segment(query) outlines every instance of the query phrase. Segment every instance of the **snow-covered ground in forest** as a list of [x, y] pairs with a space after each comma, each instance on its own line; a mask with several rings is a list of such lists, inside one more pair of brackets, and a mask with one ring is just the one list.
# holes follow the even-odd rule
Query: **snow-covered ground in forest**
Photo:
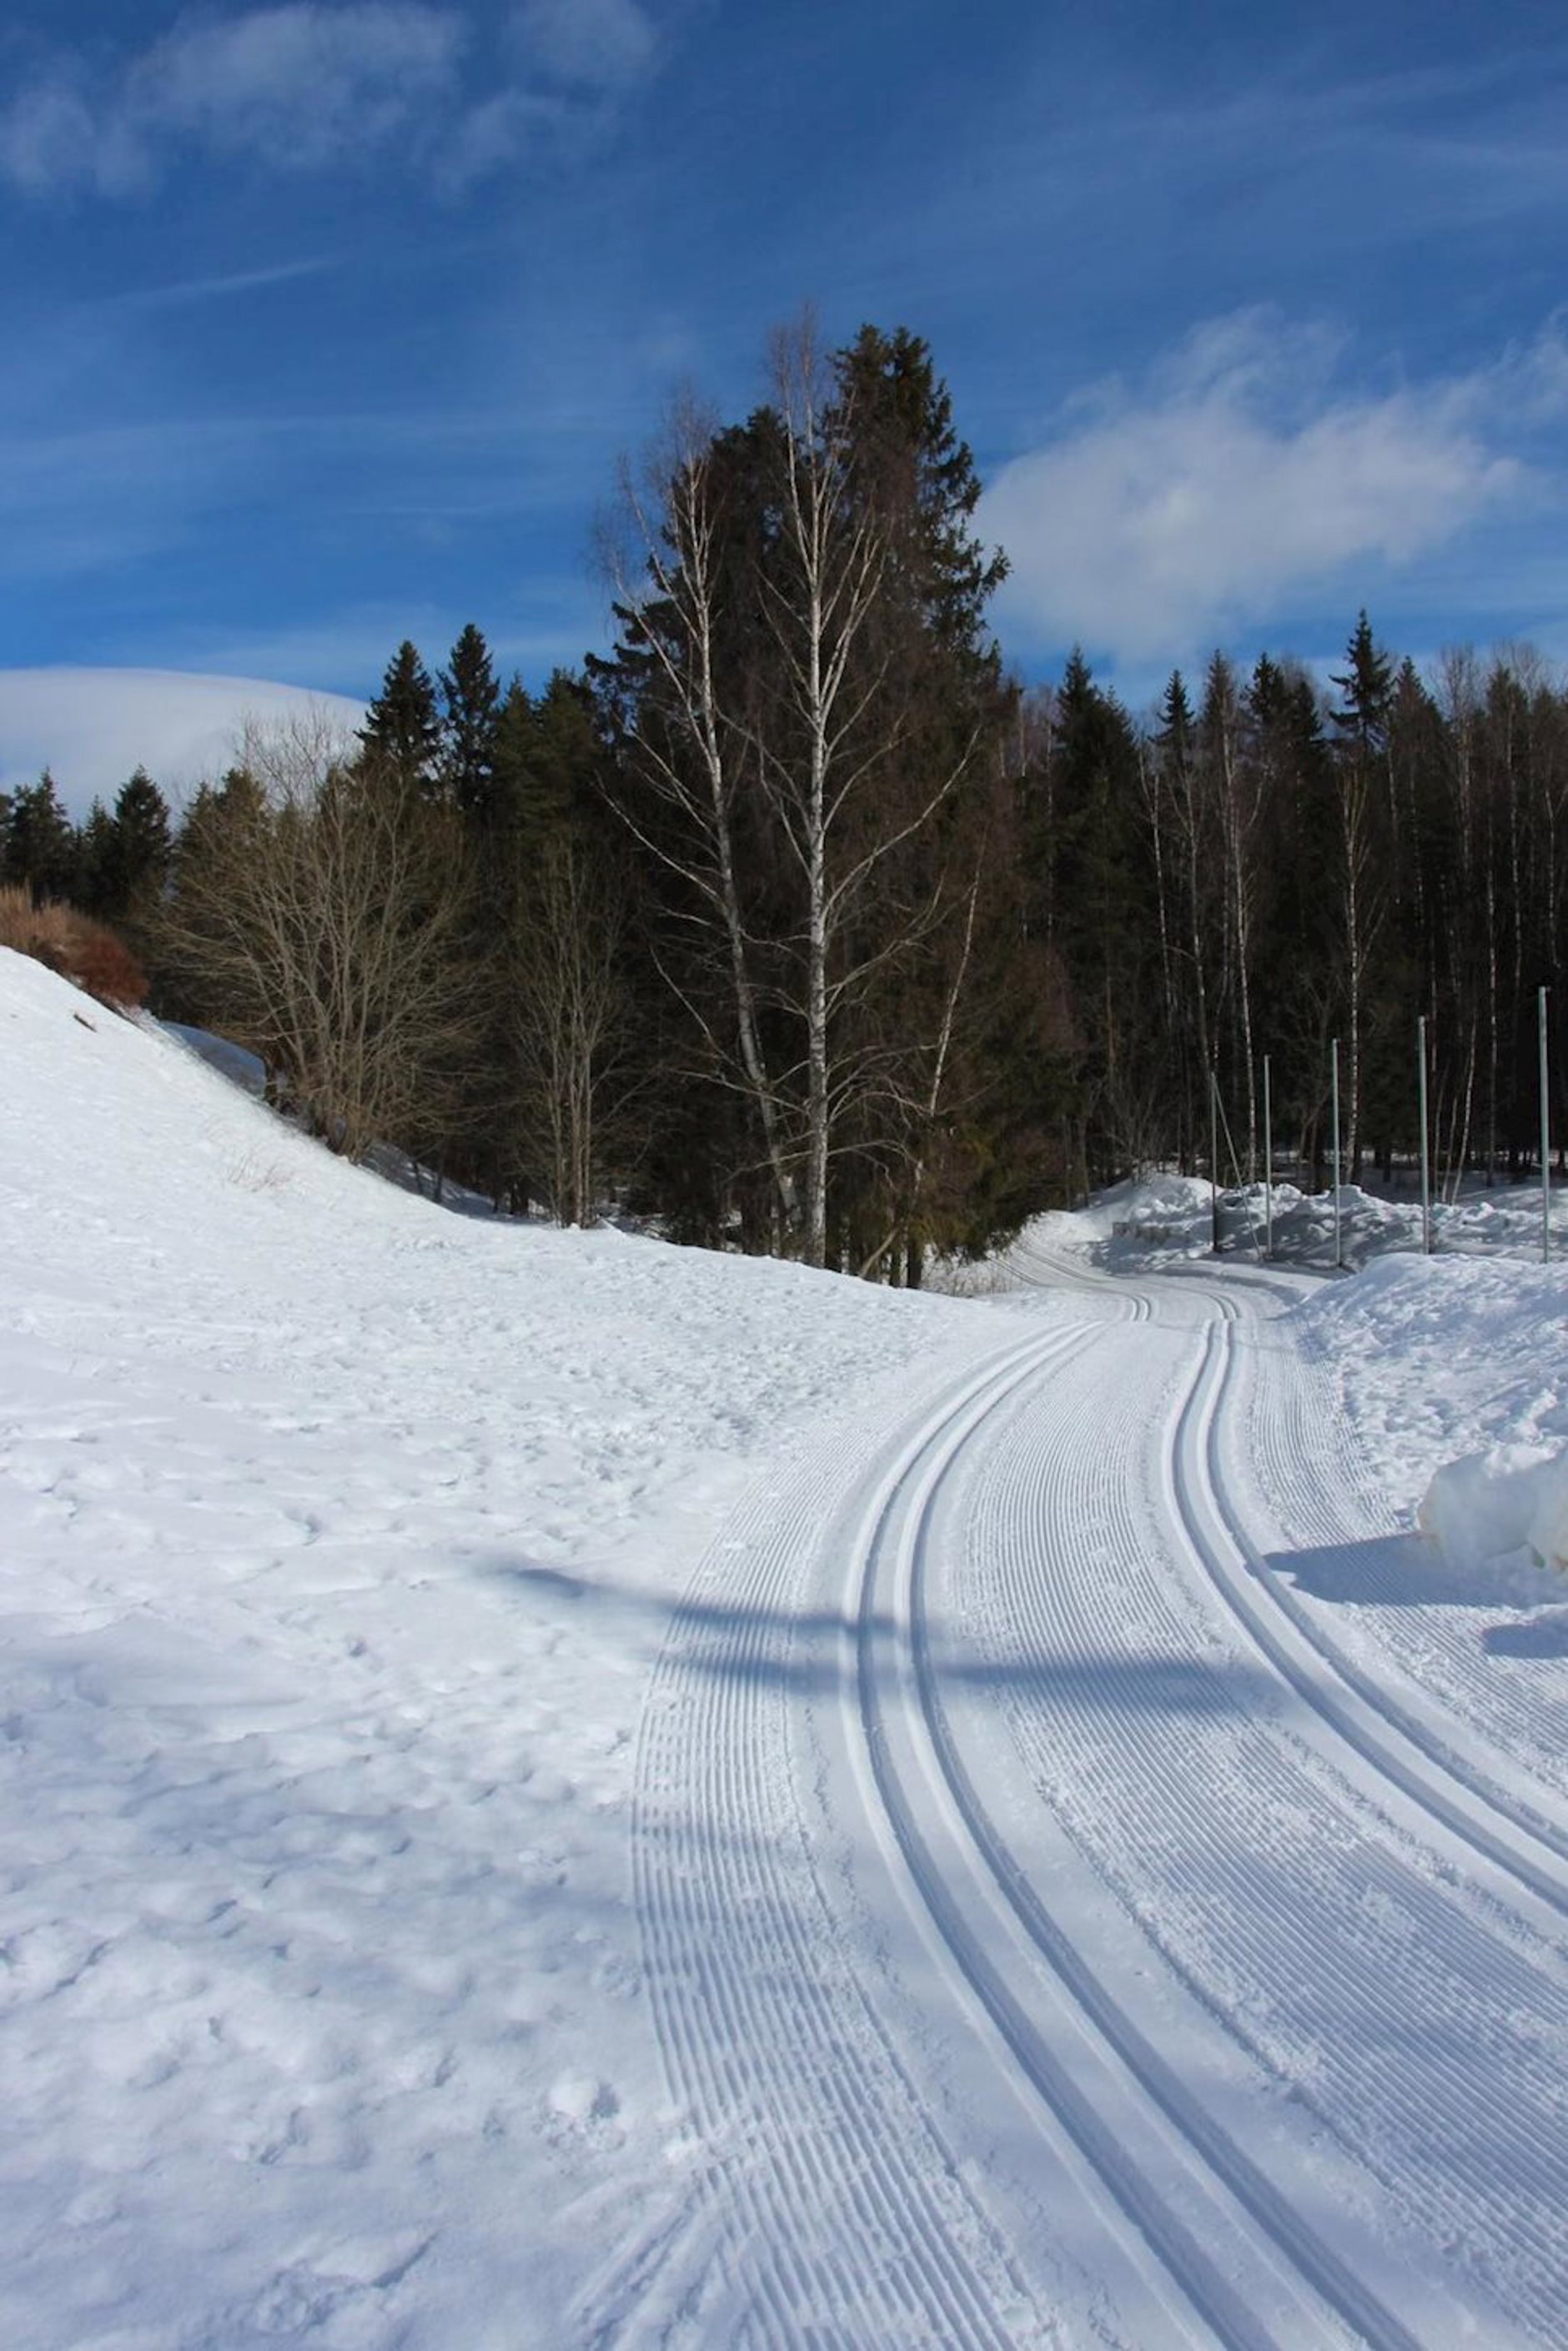
[[[572, 1235], [455, 1217], [325, 1156], [162, 1031], [120, 1020], [37, 967], [0, 951], [0, 1225], [5, 1257], [0, 1416], [0, 2340], [14, 2351], [190, 2351], [308, 2343], [333, 2351], [521, 2351], [577, 2341], [714, 2345], [790, 2338], [785, 2285], [716, 2252], [733, 2304], [692, 2283], [739, 2221], [800, 2228], [798, 2278], [847, 2281], [828, 2341], [1163, 2342], [1136, 2325], [1144, 2252], [1096, 2271], [1096, 2200], [1061, 2155], [1062, 2210], [1086, 2217], [1028, 2276], [996, 2250], [997, 2211], [1036, 2212], [1031, 2137], [994, 2110], [997, 2184], [932, 2123], [919, 2195], [896, 2170], [898, 2119], [946, 2079], [941, 2038], [894, 2042], [907, 1977], [869, 2037], [858, 1929], [877, 1839], [827, 1846], [852, 1892], [842, 1943], [807, 1935], [793, 1878], [805, 1867], [788, 1709], [831, 1685], [854, 1616], [832, 1588], [836, 1520], [807, 1543], [812, 1493], [874, 1472], [883, 1437], [1025, 1353], [1086, 1363], [1081, 1405], [1115, 1441], [1113, 1508], [1086, 1452], [1053, 1469], [1071, 1524], [1032, 1525], [1029, 1422], [1000, 1411], [987, 1442], [1019, 1475], [976, 1490], [1019, 1526], [952, 1604], [1016, 1642], [1030, 1557], [1113, 1561], [1152, 1409], [1167, 1391], [1218, 1412], [1230, 1358], [1189, 1354], [1200, 1324], [1162, 1307], [1118, 1370], [1123, 1292], [1103, 1273], [1184, 1253], [1113, 1236], [1124, 1201], [1030, 1228], [1002, 1280], [1087, 1282], [1079, 1325], [1054, 1301], [924, 1298], [603, 1232]], [[1441, 1461], [1499, 1441], [1568, 1442], [1568, 1269], [1397, 1258], [1337, 1283], [1226, 1269], [1269, 1304], [1270, 1342], [1230, 1384], [1260, 1409], [1260, 1522], [1318, 1489], [1368, 1496], [1367, 1585], [1302, 1593], [1354, 1673], [1394, 1677], [1415, 1736], [1448, 1708], [1469, 1741], [1452, 1761], [1465, 1805], [1554, 1769], [1538, 1729], [1562, 1583], [1511, 1568], [1442, 1591], [1374, 1535], [1403, 1525]], [[1313, 2153], [1307, 2206], [1352, 2183], [1347, 2244], [1381, 2237], [1361, 2169], [1427, 2159], [1345, 2059], [1310, 2058], [1311, 2003], [1272, 2020], [1197, 1915], [1193, 1859], [1127, 1844], [1128, 1886], [1216, 2016], [1247, 2017], [1281, 2090], [1268, 2130]], [[1027, 1710], [1039, 1657], [1022, 1654], [1001, 1711], [953, 1714], [980, 1755], [1015, 1709], [1040, 1786], [1113, 1889], [1117, 1794], [1101, 1767], [1078, 1787], [1061, 1761], [1109, 1714]], [[1478, 2303], [1536, 2335], [1553, 2303], [1545, 2253], [1506, 2275], [1515, 2191], [1499, 2169], [1472, 2262]], [[875, 2317], [900, 2228], [963, 2249], [906, 2286], [906, 2335]], [[1387, 2243], [1419, 2246], [1455, 2189], [1437, 2163], [1399, 2197]], [[823, 1594], [788, 1623], [770, 1531], [777, 1504]], [[1182, 1738], [1209, 1733], [1181, 1663], [1144, 1661]], [[870, 1782], [816, 1715], [821, 1787], [862, 1799]], [[1312, 2241], [1239, 2236], [1266, 2304], [1280, 2255], [1312, 2269]], [[1474, 1894], [1449, 1958], [1486, 1982], [1486, 1903]], [[1560, 2028], [1535, 2019], [1517, 2061], [1522, 2113]], [[1161, 1626], [1147, 1594], [1115, 1617], [1115, 1636], [1150, 1644]], [[1218, 2091], [1247, 2126], [1251, 2097], [1228, 2040]], [[842, 2129], [842, 2173], [789, 2150]], [[873, 1559], [862, 1633], [874, 1645], [884, 1623]], [[766, 2047], [741, 2029], [771, 2001], [783, 2020]], [[1130, 1520], [1125, 1553], [1148, 1576], [1156, 1550]], [[1319, 1420], [1351, 1449], [1314, 1467]], [[1529, 2005], [1521, 1928], [1514, 2013]], [[1455, 1995], [1453, 2063], [1470, 2030]]]
[[[1207, 1258], [1212, 1250], [1214, 1202], [1207, 1179], [1166, 1172], [1111, 1186], [1081, 1210], [1049, 1213], [1034, 1221], [1022, 1239], [1084, 1249], [1106, 1270], [1134, 1271]], [[1542, 1199], [1539, 1182], [1487, 1187], [1479, 1179], [1470, 1179], [1454, 1199], [1435, 1198], [1431, 1209], [1434, 1250], [1441, 1254], [1503, 1255], [1539, 1262], [1542, 1256]], [[1339, 1188], [1341, 1263], [1354, 1269], [1392, 1252], [1419, 1253], [1423, 1240], [1420, 1199], [1411, 1178], [1387, 1196], [1347, 1182]], [[1332, 1191], [1307, 1193], [1287, 1181], [1272, 1187], [1273, 1259], [1281, 1265], [1328, 1270], [1334, 1264], [1334, 1196]], [[1219, 1191], [1221, 1251], [1243, 1258], [1261, 1258], [1269, 1233], [1269, 1196], [1260, 1182]], [[1552, 1214], [1554, 1249], [1568, 1258], [1568, 1191], [1554, 1184]]]

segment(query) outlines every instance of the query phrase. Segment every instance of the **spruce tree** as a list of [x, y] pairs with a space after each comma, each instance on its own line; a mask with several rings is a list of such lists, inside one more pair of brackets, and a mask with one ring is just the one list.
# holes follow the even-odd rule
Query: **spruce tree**
[[5, 879], [29, 887], [36, 901], [70, 898], [76, 886], [78, 864], [77, 834], [62, 804], [51, 772], [46, 768], [36, 785], [24, 788], [13, 797], [6, 822], [5, 844]]
[[497, 814], [496, 766], [500, 695], [486, 641], [476, 624], [466, 624], [453, 649], [449, 668], [439, 674], [444, 708], [439, 766], [443, 788], [465, 819], [482, 827], [491, 826]]
[[1333, 683], [1340, 689], [1344, 702], [1332, 714], [1334, 725], [1363, 761], [1367, 761], [1385, 746], [1395, 671], [1390, 657], [1375, 642], [1366, 610], [1363, 607], [1346, 649], [1347, 671], [1333, 674]]
[[357, 732], [369, 765], [381, 778], [404, 791], [429, 795], [437, 790], [441, 731], [434, 688], [414, 645], [405, 639], [388, 665], [380, 695], [369, 705], [366, 725]]
[[168, 875], [172, 852], [169, 810], [161, 791], [140, 765], [119, 792], [111, 821], [114, 834], [106, 908], [111, 916], [134, 915], [147, 910], [161, 893]]
[[77, 898], [83, 910], [99, 918], [113, 919], [118, 842], [115, 822], [100, 799], [95, 798], [84, 824], [78, 829], [77, 850]]

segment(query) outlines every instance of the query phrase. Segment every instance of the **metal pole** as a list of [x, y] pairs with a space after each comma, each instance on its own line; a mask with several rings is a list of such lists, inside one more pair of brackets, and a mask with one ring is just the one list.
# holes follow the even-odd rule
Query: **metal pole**
[[1220, 1253], [1220, 1226], [1218, 1181], [1218, 1082], [1216, 1074], [1211, 1069], [1210, 1077], [1211, 1172], [1211, 1253], [1217, 1256]]
[[1417, 1025], [1418, 1061], [1418, 1092], [1420, 1132], [1420, 1171], [1423, 1243], [1424, 1253], [1431, 1255], [1433, 1247], [1428, 1140], [1428, 1096], [1427, 1084], [1427, 1016], [1419, 1016]]
[[1542, 1261], [1549, 1263], [1551, 1259], [1550, 1102], [1549, 1090], [1547, 988], [1542, 985], [1538, 992], [1539, 1061], [1542, 1189]]
[[1272, 1187], [1271, 1111], [1270, 1092], [1270, 1057], [1266, 1053], [1262, 1059], [1262, 1075], [1265, 1166], [1266, 1216], [1265, 1226], [1265, 1258], [1271, 1261], [1273, 1254], [1272, 1228]]
[[1332, 1040], [1331, 1055], [1333, 1136], [1332, 1150], [1333, 1204], [1334, 1267], [1337, 1270], [1343, 1266], [1340, 1193], [1340, 1102], [1339, 1081], [1339, 1040]]

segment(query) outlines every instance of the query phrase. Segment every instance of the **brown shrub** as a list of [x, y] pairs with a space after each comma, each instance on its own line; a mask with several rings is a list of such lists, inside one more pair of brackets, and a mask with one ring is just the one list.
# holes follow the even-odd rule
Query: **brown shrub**
[[23, 953], [29, 952], [29, 943], [36, 928], [36, 914], [30, 891], [26, 885], [6, 884], [0, 887], [0, 945]]
[[148, 977], [123, 941], [106, 925], [59, 902], [47, 902], [36, 907], [26, 886], [0, 887], [0, 945], [27, 955], [57, 972], [111, 1008], [127, 1009], [142, 1004], [150, 988]]

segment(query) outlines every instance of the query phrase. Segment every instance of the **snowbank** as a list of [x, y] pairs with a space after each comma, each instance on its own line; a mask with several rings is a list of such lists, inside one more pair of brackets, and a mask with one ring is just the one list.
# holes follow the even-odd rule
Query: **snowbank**
[[[1034, 1249], [1081, 1253], [1100, 1270], [1125, 1273], [1156, 1269], [1209, 1256], [1213, 1246], [1213, 1199], [1207, 1180], [1166, 1173], [1110, 1187], [1079, 1210], [1049, 1212], [1035, 1219], [996, 1261], [993, 1287], [1005, 1286], [1009, 1261], [1027, 1267]], [[1537, 1185], [1477, 1190], [1433, 1207], [1434, 1245], [1439, 1253], [1540, 1259], [1542, 1197]], [[1347, 1183], [1338, 1190], [1340, 1262], [1354, 1270], [1393, 1253], [1421, 1253], [1423, 1239], [1419, 1203], [1409, 1197], [1384, 1198]], [[1334, 1264], [1334, 1192], [1306, 1194], [1289, 1183], [1278, 1183], [1272, 1192], [1272, 1253], [1278, 1265], [1328, 1270]], [[1220, 1191], [1219, 1228], [1223, 1253], [1260, 1257], [1269, 1229], [1269, 1198], [1261, 1183]], [[1568, 1259], [1568, 1206], [1561, 1196], [1554, 1201], [1553, 1233]]]
[[1568, 1571], [1568, 1451], [1553, 1454], [1531, 1446], [1506, 1445], [1444, 1465], [1431, 1479], [1416, 1513], [1420, 1531], [1437, 1544], [1451, 1566], [1465, 1568], [1527, 1551], [1539, 1565]]

